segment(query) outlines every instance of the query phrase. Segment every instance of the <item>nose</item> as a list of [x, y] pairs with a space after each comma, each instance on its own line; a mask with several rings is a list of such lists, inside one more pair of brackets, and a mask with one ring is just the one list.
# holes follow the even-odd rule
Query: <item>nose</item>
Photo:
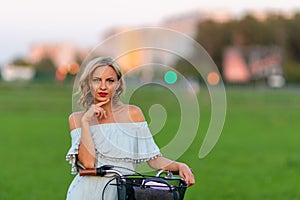
[[100, 84], [99, 88], [102, 90], [105, 90], [107, 87], [105, 81], [100, 81], [100, 83], [98, 84]]

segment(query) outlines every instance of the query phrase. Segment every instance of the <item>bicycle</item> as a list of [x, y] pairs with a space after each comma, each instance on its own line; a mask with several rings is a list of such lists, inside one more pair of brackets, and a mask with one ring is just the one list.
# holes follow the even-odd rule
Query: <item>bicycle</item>
[[[161, 170], [154, 176], [145, 175], [138, 173], [131, 174], [126, 176], [116, 169], [121, 167], [110, 165], [105, 165], [98, 168], [90, 169], [80, 170], [80, 175], [83, 176], [89, 175], [90, 176], [101, 176], [112, 175], [115, 177], [109, 181], [103, 189], [102, 198], [104, 200], [104, 196], [105, 190], [108, 185], [112, 185], [117, 187], [118, 196], [118, 200], [152, 200], [156, 199], [173, 200], [183, 200], [187, 188], [187, 184], [183, 179], [179, 177], [175, 177], [176, 172], [165, 171]], [[114, 179], [117, 182], [112, 183]]]

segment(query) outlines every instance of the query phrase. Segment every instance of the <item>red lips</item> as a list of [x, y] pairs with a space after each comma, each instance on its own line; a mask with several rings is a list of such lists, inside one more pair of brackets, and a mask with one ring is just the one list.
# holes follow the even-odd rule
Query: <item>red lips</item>
[[106, 97], [107, 95], [107, 93], [101, 92], [99, 93], [98, 93], [100, 97]]

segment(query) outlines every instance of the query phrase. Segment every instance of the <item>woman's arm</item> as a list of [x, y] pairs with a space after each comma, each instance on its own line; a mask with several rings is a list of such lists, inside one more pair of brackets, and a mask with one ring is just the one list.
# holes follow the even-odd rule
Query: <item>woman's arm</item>
[[70, 130], [72, 130], [76, 128], [81, 128], [81, 138], [80, 143], [78, 149], [78, 158], [81, 164], [86, 168], [93, 168], [94, 166], [95, 154], [95, 150], [94, 143], [91, 137], [89, 126], [89, 122], [84, 118], [82, 117], [84, 113], [72, 113], [69, 118], [69, 122]]
[[185, 164], [180, 162], [173, 161], [163, 157], [158, 157], [154, 159], [150, 159], [148, 162], [148, 165], [153, 168], [158, 170], [160, 169], [166, 171], [178, 171], [180, 176], [184, 179], [189, 186], [190, 186], [196, 183], [195, 182], [194, 176], [192, 172], [189, 167]]
[[97, 103], [99, 104], [92, 104], [88, 110], [87, 111], [76, 116], [72, 114], [69, 119], [69, 121], [71, 131], [74, 126], [75, 125], [71, 123], [76, 123], [80, 124], [81, 130], [81, 138], [78, 150], [78, 158], [81, 164], [87, 169], [94, 168], [95, 162], [95, 157], [96, 153], [95, 146], [90, 130], [90, 123], [94, 117], [100, 118], [101, 119], [102, 117], [106, 118], [106, 113], [104, 109], [100, 107], [108, 102], [110, 100], [106, 100], [108, 101]]
[[94, 142], [93, 140], [90, 132], [89, 121], [88, 121], [84, 118], [82, 118], [81, 123], [81, 140], [79, 145], [78, 154], [78, 158], [85, 168], [89, 169], [90, 168], [94, 168], [95, 160], [95, 149]]
[[[148, 160], [148, 164], [149, 166], [155, 169], [160, 169], [168, 171], [178, 171], [180, 176], [184, 179], [189, 186], [193, 185], [195, 182], [193, 173], [187, 165], [183, 163], [173, 161], [163, 157], [156, 157], [158, 158]], [[130, 107], [129, 111], [132, 122], [145, 121], [144, 115], [143, 114], [139, 107], [134, 106], [130, 106]]]

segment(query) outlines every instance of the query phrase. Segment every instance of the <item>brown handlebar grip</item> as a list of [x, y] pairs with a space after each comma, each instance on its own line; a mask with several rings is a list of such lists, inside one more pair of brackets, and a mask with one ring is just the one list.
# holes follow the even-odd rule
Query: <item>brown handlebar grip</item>
[[82, 170], [79, 170], [80, 177], [81, 176], [96, 176], [97, 174], [97, 173], [96, 169], [86, 169]]

